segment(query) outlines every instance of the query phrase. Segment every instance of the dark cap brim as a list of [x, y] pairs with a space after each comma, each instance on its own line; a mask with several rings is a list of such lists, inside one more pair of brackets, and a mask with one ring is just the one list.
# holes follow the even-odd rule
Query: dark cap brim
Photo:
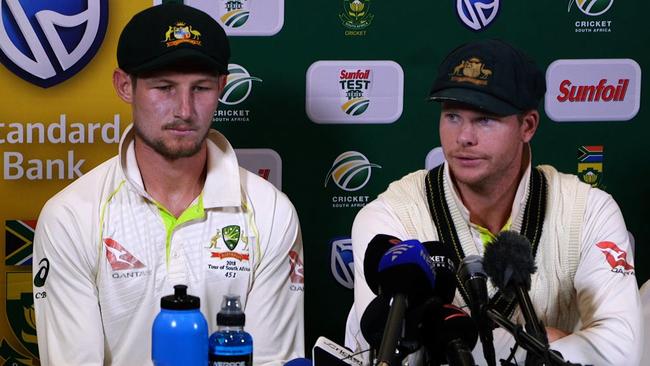
[[188, 48], [181, 48], [157, 57], [154, 59], [132, 68], [127, 67], [123, 67], [124, 71], [133, 74], [139, 74], [146, 73], [173, 67], [181, 67], [185, 66], [195, 68], [197, 67], [216, 71], [222, 75], [228, 74], [227, 65], [222, 64], [199, 50]]
[[496, 115], [503, 116], [518, 114], [523, 111], [489, 94], [479, 91], [467, 88], [447, 88], [433, 93], [429, 96], [429, 100], [440, 102], [449, 101], [463, 103], [494, 114]]

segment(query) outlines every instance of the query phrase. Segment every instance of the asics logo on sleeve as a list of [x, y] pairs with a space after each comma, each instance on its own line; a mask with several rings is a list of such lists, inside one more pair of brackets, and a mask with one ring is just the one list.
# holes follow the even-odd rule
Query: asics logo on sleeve
[[620, 267], [625, 270], [631, 270], [635, 268], [628, 263], [626, 257], [627, 253], [619, 248], [615, 243], [607, 241], [603, 241], [596, 244], [596, 245], [601, 251], [604, 254], [607, 261], [613, 269]]
[[49, 272], [49, 268], [50, 266], [49, 261], [47, 258], [43, 258], [39, 263], [40, 267], [36, 273], [33, 282], [35, 287], [40, 287], [44, 286], [45, 283]]
[[146, 266], [129, 252], [125, 249], [116, 241], [110, 238], [106, 238], [103, 240], [106, 247], [106, 256], [111, 266], [114, 271], [121, 270], [136, 269], [143, 268]]

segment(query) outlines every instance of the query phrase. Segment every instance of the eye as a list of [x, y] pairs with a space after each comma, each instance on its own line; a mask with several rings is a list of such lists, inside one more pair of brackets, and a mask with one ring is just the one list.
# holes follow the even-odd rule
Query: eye
[[154, 86], [154, 89], [162, 91], [170, 91], [172, 88], [172, 86], [167, 84], [160, 84], [162, 85], [158, 85]]
[[460, 121], [460, 117], [458, 114], [450, 112], [448, 112], [444, 114], [445, 119], [450, 122], [458, 122]]

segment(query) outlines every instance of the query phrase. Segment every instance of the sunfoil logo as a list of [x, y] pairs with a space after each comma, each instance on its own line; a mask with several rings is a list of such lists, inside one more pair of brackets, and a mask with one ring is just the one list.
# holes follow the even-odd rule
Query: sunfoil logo
[[459, 18], [466, 26], [475, 31], [479, 31], [484, 29], [492, 23], [498, 14], [499, 8], [500, 0], [456, 0], [457, 14]]
[[597, 16], [601, 15], [605, 13], [610, 9], [613, 4], [614, 0], [570, 0], [569, 2], [567, 11], [569, 12], [573, 4], [575, 3], [576, 7], [583, 13], [589, 16]]
[[104, 38], [107, 26], [108, 14], [108, 0], [89, 0], [85, 2], [68, 0], [52, 1], [26, 0], [0, 0], [0, 60], [7, 68], [20, 77], [29, 82], [44, 88], [58, 84], [72, 77], [85, 67], [97, 52]]
[[262, 79], [250, 75], [248, 71], [242, 66], [235, 64], [229, 64], [228, 69], [229, 73], [220, 102], [227, 105], [235, 105], [241, 103], [248, 98], [252, 89], [253, 81], [262, 82]]
[[220, 18], [221, 22], [227, 27], [234, 28], [238, 28], [244, 25], [248, 21], [250, 13], [250, 2], [253, 0], [222, 0], [221, 4], [222, 8], [226, 12]]
[[330, 170], [328, 171], [324, 185], [326, 188], [330, 179], [341, 189], [350, 192], [357, 191], [366, 186], [371, 176], [371, 168], [381, 168], [381, 166], [372, 163], [361, 153], [354, 151], [349, 151], [341, 154], [336, 158]]
[[341, 69], [339, 77], [339, 83], [341, 87], [341, 91], [344, 102], [340, 108], [348, 115], [357, 116], [363, 114], [367, 109], [371, 100], [363, 95], [369, 91], [372, 82], [370, 69], [362, 70], [359, 69], [350, 71], [351, 70]]

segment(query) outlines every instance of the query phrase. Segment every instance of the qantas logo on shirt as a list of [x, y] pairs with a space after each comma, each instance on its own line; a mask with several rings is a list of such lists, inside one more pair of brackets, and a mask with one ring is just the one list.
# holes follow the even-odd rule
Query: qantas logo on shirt
[[615, 243], [607, 241], [603, 241], [596, 244], [596, 245], [601, 251], [604, 254], [607, 261], [612, 268], [612, 272], [628, 274], [633, 274], [634, 267], [628, 263], [626, 259], [627, 255], [626, 251], [621, 250]]
[[141, 262], [129, 252], [125, 249], [116, 241], [110, 238], [106, 238], [103, 240], [106, 247], [106, 256], [111, 266], [114, 271], [137, 269], [143, 268], [146, 266]]
[[293, 250], [289, 252], [290, 268], [289, 277], [291, 284], [290, 289], [293, 291], [302, 291], [304, 282], [304, 266], [302, 260], [297, 252]]

